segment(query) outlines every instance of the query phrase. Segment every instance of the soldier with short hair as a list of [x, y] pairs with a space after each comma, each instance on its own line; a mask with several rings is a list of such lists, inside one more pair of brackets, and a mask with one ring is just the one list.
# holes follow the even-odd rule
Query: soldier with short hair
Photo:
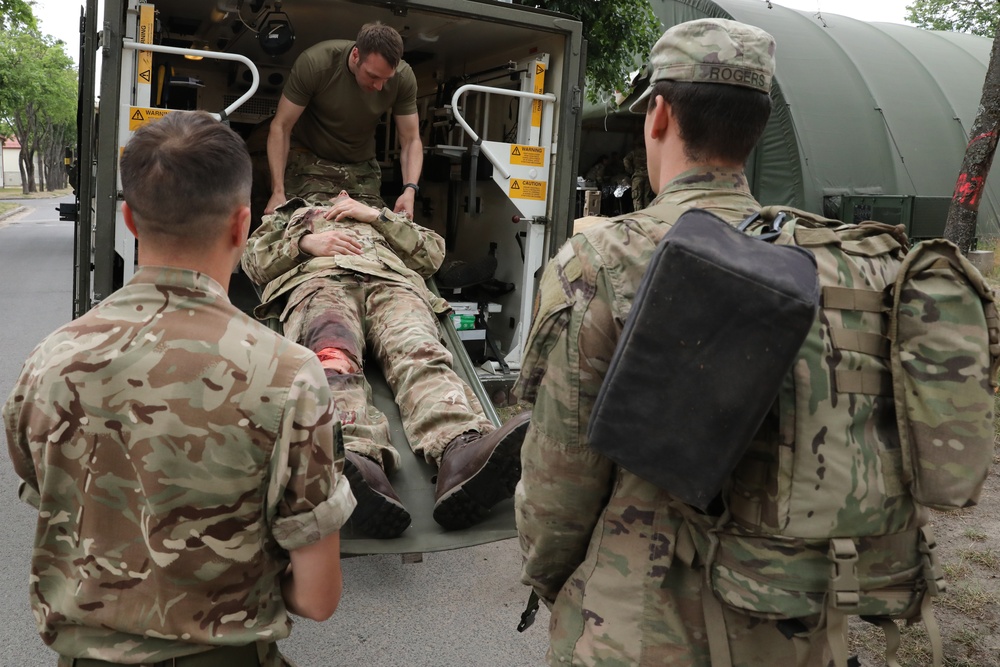
[[267, 142], [267, 160], [270, 172], [272, 192], [263, 213], [271, 213], [286, 200], [294, 197], [332, 199], [341, 191], [381, 196], [381, 172], [375, 153], [375, 129], [384, 112], [392, 111], [399, 139], [403, 189], [392, 211], [413, 214], [423, 159], [416, 102], [417, 83], [412, 70], [403, 59], [403, 40], [396, 29], [378, 22], [363, 25], [355, 40], [327, 40], [306, 49], [295, 61], [270, 124]]
[[50, 335], [32, 352], [3, 410], [9, 453], [22, 482], [19, 497], [39, 510], [31, 571], [30, 598], [42, 640], [59, 654], [59, 667], [103, 667], [136, 664], [179, 667], [280, 667], [285, 664], [275, 643], [291, 633], [289, 612], [321, 621], [336, 610], [342, 590], [338, 534], [356, 504], [345, 476], [331, 394], [316, 356], [246, 316], [228, 301], [227, 284], [247, 241], [252, 167], [242, 138], [207, 114], [177, 112], [137, 130], [121, 156], [124, 223], [137, 236], [139, 269], [131, 280], [89, 312]]
[[[586, 436], [591, 413], [643, 275], [660, 240], [686, 209], [703, 208], [734, 225], [761, 208], [749, 189], [743, 165], [763, 131], [772, 108], [769, 93], [775, 65], [773, 37], [756, 27], [721, 19], [703, 19], [672, 26], [651, 49], [651, 85], [632, 108], [645, 114], [644, 134], [650, 182], [658, 195], [647, 209], [598, 224], [571, 238], [545, 268], [516, 393], [535, 407], [522, 452], [522, 476], [515, 497], [523, 562], [522, 578], [551, 609], [549, 663], [553, 665], [673, 665], [679, 667], [708, 667], [711, 663], [703, 598], [711, 595], [684, 526], [684, 512], [668, 492], [623, 469], [591, 447]], [[817, 636], [819, 618], [806, 618], [790, 632], [806, 642], [792, 642], [777, 622], [748, 616], [726, 606], [724, 613], [733, 662], [736, 666], [821, 665], [826, 642]]]

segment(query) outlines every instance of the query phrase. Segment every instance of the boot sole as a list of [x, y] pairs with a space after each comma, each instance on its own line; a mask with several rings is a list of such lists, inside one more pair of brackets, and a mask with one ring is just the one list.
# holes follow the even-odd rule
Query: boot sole
[[345, 459], [344, 473], [349, 482], [357, 504], [347, 524], [357, 532], [369, 537], [380, 539], [398, 538], [411, 524], [411, 516], [402, 504], [374, 490], [365, 481], [359, 469], [350, 460]]
[[435, 505], [433, 516], [436, 522], [448, 530], [458, 530], [470, 527], [486, 518], [496, 504], [513, 496], [521, 474], [520, 450], [530, 422], [525, 421], [507, 434], [505, 438], [499, 442], [486, 463], [467, 480], [444, 494]]

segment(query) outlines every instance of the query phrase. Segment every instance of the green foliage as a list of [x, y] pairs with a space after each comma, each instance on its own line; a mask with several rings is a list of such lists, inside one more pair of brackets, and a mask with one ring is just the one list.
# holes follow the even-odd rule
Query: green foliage
[[0, 31], [5, 31], [23, 27], [30, 29], [37, 29], [36, 19], [27, 0], [0, 0]]
[[520, 0], [520, 3], [572, 15], [583, 23], [583, 35], [587, 42], [587, 68], [586, 72], [588, 97], [595, 102], [613, 97], [615, 91], [625, 91], [630, 84], [629, 73], [637, 69], [647, 56], [652, 45], [662, 32], [661, 26], [647, 0]]
[[11, 129], [24, 149], [31, 155], [40, 154], [48, 171], [52, 155], [61, 155], [65, 145], [72, 142], [76, 134], [77, 76], [74, 61], [64, 52], [64, 43], [54, 41], [52, 37], [40, 35], [37, 28], [23, 26], [0, 32], [0, 127]]
[[995, 36], [1000, 16], [1000, 4], [995, 0], [915, 0], [907, 7], [908, 13], [905, 20], [919, 27], [927, 29], [964, 32], [990, 37]]

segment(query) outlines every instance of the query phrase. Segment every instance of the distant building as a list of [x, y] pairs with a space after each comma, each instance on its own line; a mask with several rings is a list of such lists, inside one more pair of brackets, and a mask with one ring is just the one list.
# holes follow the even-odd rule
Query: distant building
[[[22, 183], [19, 165], [19, 157], [21, 146], [15, 136], [2, 140], [0, 155], [0, 188], [17, 188], [22, 187]], [[37, 176], [41, 171], [41, 162], [40, 157], [36, 155], [35, 163], [36, 185], [37, 183]]]

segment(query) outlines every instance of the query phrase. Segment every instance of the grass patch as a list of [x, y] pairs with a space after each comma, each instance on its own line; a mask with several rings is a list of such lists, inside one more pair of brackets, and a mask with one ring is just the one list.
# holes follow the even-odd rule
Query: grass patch
[[936, 602], [940, 606], [951, 610], [970, 618], [986, 620], [992, 618], [995, 611], [989, 608], [1000, 602], [996, 594], [985, 589], [980, 584], [962, 584], [951, 585], [945, 594], [939, 597]]
[[13, 188], [0, 188], [0, 200], [5, 199], [35, 199], [60, 197], [65, 195], [72, 194], [72, 188], [59, 189], [54, 191], [43, 191], [24, 194], [21, 187], [15, 187]]
[[971, 567], [964, 559], [960, 559], [956, 562], [947, 562], [942, 565], [942, 570], [946, 580], [950, 583], [963, 579], [972, 573]]
[[979, 550], [966, 549], [960, 552], [960, 556], [963, 560], [980, 566], [989, 570], [1000, 571], [1000, 556], [993, 549]]
[[965, 530], [963, 534], [967, 538], [975, 542], [982, 542], [988, 539], [988, 535], [982, 530], [978, 528], [973, 527]]
[[17, 206], [16, 204], [0, 202], [0, 216], [16, 208]]
[[970, 651], [975, 651], [983, 648], [982, 644], [983, 640], [982, 634], [973, 628], [961, 628], [954, 632], [950, 639], [957, 644], [961, 645]]

